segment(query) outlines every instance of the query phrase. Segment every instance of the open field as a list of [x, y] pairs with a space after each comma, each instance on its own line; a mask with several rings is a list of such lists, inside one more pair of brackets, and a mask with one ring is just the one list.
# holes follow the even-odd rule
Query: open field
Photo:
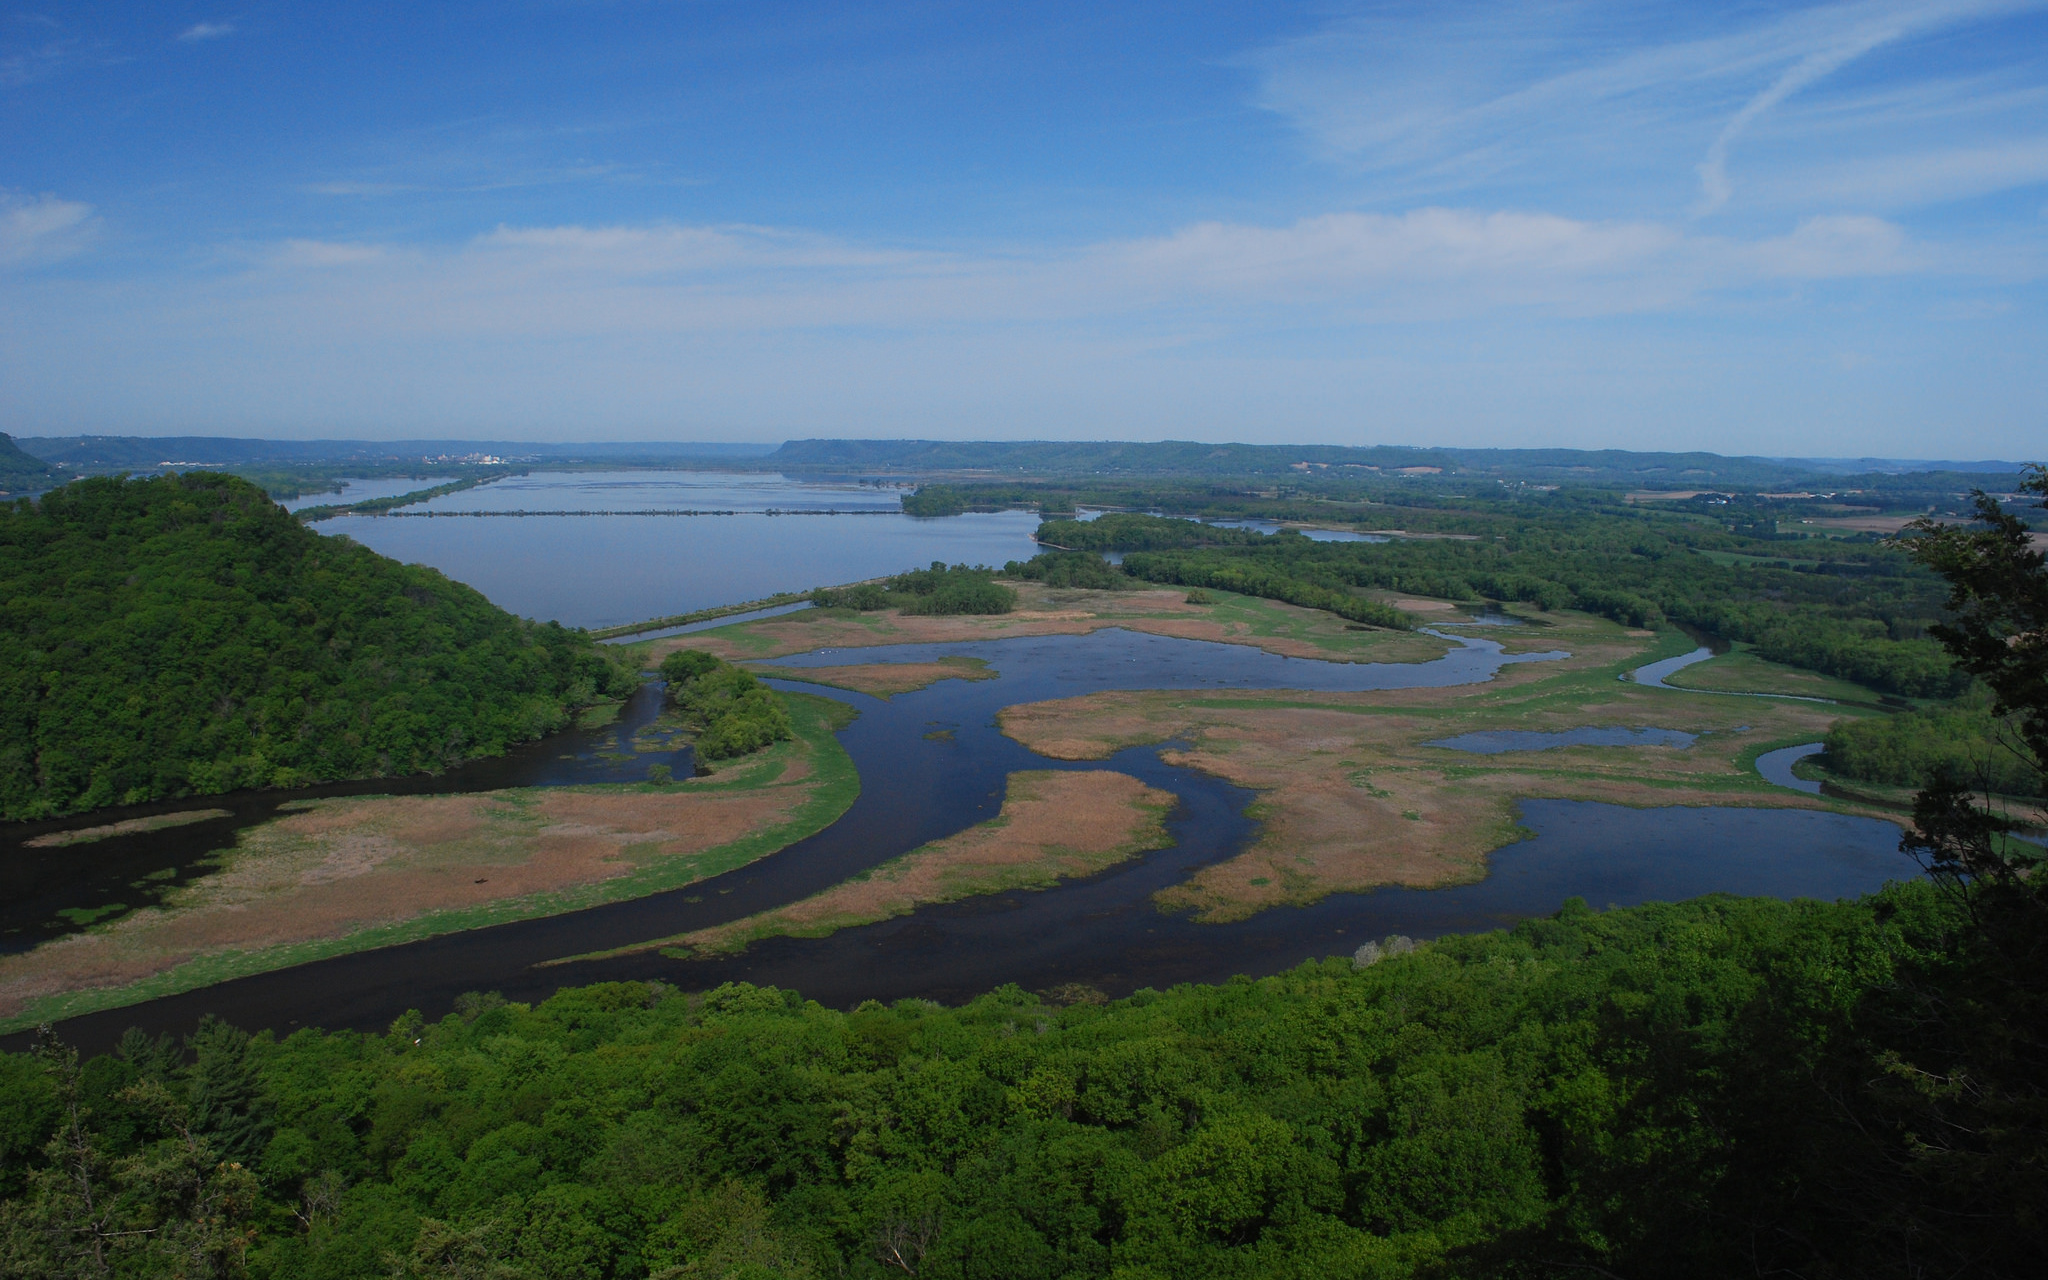
[[1813, 517], [1801, 519], [1798, 524], [1819, 528], [1853, 532], [1875, 533], [1889, 535], [1898, 533], [1919, 516], [1913, 515], [1853, 515], [1849, 516]]
[[648, 946], [681, 946], [703, 954], [733, 953], [766, 936], [814, 937], [908, 913], [923, 905], [952, 901], [974, 895], [1046, 888], [1062, 879], [1089, 875], [1168, 842], [1162, 821], [1174, 798], [1125, 774], [1107, 771], [1036, 771], [1011, 774], [1002, 810], [994, 819], [891, 860], [830, 889], [786, 907]]
[[0, 960], [0, 1030], [108, 1007], [325, 957], [677, 888], [750, 862], [830, 824], [857, 798], [860, 779], [831, 732], [847, 711], [828, 699], [785, 694], [799, 736], [706, 777], [672, 784], [529, 789], [447, 796], [361, 797], [307, 802], [290, 815], [246, 830], [216, 872], [172, 893], [161, 905]]
[[[1009, 708], [1000, 716], [1004, 732], [1041, 754], [1063, 759], [1098, 759], [1126, 746], [1179, 739], [1191, 745], [1164, 757], [1263, 793], [1254, 812], [1265, 824], [1255, 846], [1160, 895], [1162, 904], [1217, 922], [1375, 885], [1440, 886], [1481, 878], [1488, 852], [1521, 837], [1513, 807], [1520, 798], [1566, 798], [1645, 806], [1678, 804], [1853, 808], [1768, 785], [1749, 766], [1761, 750], [1820, 737], [1848, 709], [1824, 704], [1715, 697], [1642, 687], [1616, 679], [1623, 670], [1690, 645], [1676, 632], [1650, 640], [1597, 619], [1560, 620], [1540, 642], [1573, 650], [1567, 662], [1511, 667], [1486, 685], [1353, 694], [1225, 693], [1108, 693]], [[1701, 735], [1691, 747], [1570, 747], [1481, 755], [1424, 745], [1430, 740], [1487, 730], [1557, 731], [1590, 726], [1656, 727]]]
[[824, 668], [793, 668], [759, 665], [750, 668], [758, 675], [788, 679], [855, 691], [884, 698], [929, 687], [942, 680], [955, 679], [974, 681], [994, 679], [998, 676], [983, 659], [960, 656], [948, 656], [929, 663], [883, 663], [836, 666]]
[[[1085, 634], [1108, 626], [1191, 639], [1253, 645], [1281, 655], [1344, 661], [1428, 661], [1450, 647], [1437, 638], [1406, 632], [1350, 629], [1343, 620], [1325, 612], [1214, 590], [1215, 604], [1187, 605], [1185, 588], [1113, 591], [1048, 588], [1028, 582], [1013, 584], [1021, 597], [1014, 613], [984, 616], [906, 616], [895, 610], [862, 613], [843, 609], [814, 609], [634, 646], [651, 666], [676, 648], [700, 648], [732, 661], [759, 660], [814, 650], [915, 643], [946, 643], [1053, 634]], [[1447, 606], [1440, 618], [1456, 616]]]
[[1829, 699], [1848, 705], [1878, 707], [1880, 696], [1869, 689], [1844, 680], [1764, 660], [1755, 654], [1752, 646], [1738, 643], [1728, 652], [1675, 672], [1664, 681], [1674, 687], [1726, 692], [1765, 693]]

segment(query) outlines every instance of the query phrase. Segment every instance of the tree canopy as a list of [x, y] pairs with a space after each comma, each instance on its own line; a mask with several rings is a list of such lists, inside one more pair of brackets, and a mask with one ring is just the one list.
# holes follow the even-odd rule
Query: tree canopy
[[140, 479], [94, 477], [0, 510], [0, 817], [38, 817], [192, 794], [442, 769], [566, 726], [576, 706], [630, 689], [633, 677], [581, 633], [519, 619], [430, 568], [397, 563], [349, 541], [309, 531], [251, 483], [229, 476], [200, 473]]

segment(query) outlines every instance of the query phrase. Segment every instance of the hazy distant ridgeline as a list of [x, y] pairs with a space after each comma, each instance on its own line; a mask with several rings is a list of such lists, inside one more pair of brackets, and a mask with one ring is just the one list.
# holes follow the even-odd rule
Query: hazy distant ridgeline
[[53, 472], [42, 460], [23, 451], [12, 438], [0, 432], [0, 493], [40, 489], [51, 481]]
[[675, 442], [556, 443], [476, 440], [282, 441], [225, 437], [25, 437], [18, 442], [28, 454], [76, 474], [185, 465], [224, 468], [380, 468], [494, 459], [545, 466], [676, 467], [813, 473], [886, 473], [987, 472], [989, 480], [1036, 476], [1260, 477], [1328, 480], [1476, 478], [1613, 487], [1755, 489], [1844, 484], [1883, 488], [1919, 473], [1912, 486], [1924, 489], [1930, 472], [1953, 475], [1948, 488], [1998, 487], [2019, 468], [2003, 461], [1922, 462], [1732, 458], [1706, 452], [1663, 453], [1620, 450], [1427, 448], [1403, 446], [1263, 445], [1177, 441], [958, 441], [809, 439], [767, 444]]
[[87, 479], [0, 511], [0, 817], [38, 817], [194, 793], [434, 770], [565, 726], [574, 707], [630, 685], [630, 678], [582, 634], [523, 621], [431, 569], [396, 563], [362, 547], [307, 530], [254, 486], [235, 477], [203, 474], [141, 480]]
[[1280, 476], [1363, 479], [1375, 472], [1425, 476], [1454, 474], [1565, 483], [1642, 485], [1650, 488], [1766, 487], [1893, 471], [1948, 471], [1991, 478], [2017, 474], [2019, 464], [2000, 462], [1890, 463], [1882, 460], [1820, 461], [1725, 457], [1708, 452], [1660, 453], [1619, 450], [1418, 448], [1402, 446], [1263, 445], [1186, 442], [1003, 442], [817, 439], [789, 441], [760, 462], [788, 470], [990, 471], [997, 480], [1024, 474], [1093, 474], [1177, 476]]

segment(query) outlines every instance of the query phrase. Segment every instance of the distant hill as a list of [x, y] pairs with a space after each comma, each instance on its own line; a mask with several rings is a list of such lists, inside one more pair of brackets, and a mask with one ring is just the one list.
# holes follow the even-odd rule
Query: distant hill
[[10, 494], [40, 490], [53, 481], [55, 474], [45, 461], [22, 450], [10, 436], [0, 432], [0, 494]]
[[95, 435], [72, 437], [25, 438], [21, 443], [40, 458], [78, 473], [182, 467], [242, 467], [283, 465], [414, 464], [497, 458], [520, 461], [744, 459], [772, 452], [773, 445], [687, 442], [628, 442], [573, 444], [463, 440], [354, 441], [350, 440], [285, 441], [205, 436], [148, 437]]
[[[1846, 468], [1787, 459], [1724, 456], [1703, 452], [1672, 453], [1617, 450], [1428, 448], [1401, 446], [1260, 445], [1187, 442], [978, 442], [814, 439], [789, 441], [762, 462], [789, 471], [984, 472], [991, 478], [1037, 475], [1172, 476], [1187, 477], [1408, 474], [1448, 475], [1544, 482], [1637, 486], [1663, 489], [1708, 488], [1752, 489], [1843, 481]], [[1865, 472], [1950, 470], [1942, 464], [1918, 463], [1891, 468], [1879, 463], [1862, 468]], [[2017, 464], [1971, 463], [1969, 469], [1986, 474], [2017, 473]]]
[[437, 770], [467, 758], [494, 754], [566, 724], [575, 707], [633, 684], [584, 634], [521, 620], [431, 569], [398, 563], [351, 542], [310, 531], [246, 480], [202, 473], [129, 480], [93, 477], [50, 491], [32, 508], [0, 507], [0, 819], [38, 817], [193, 794]]

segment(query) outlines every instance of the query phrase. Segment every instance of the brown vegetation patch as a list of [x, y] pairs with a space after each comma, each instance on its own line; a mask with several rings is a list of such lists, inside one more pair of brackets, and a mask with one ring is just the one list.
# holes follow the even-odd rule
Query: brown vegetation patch
[[1909, 515], [1884, 516], [1880, 515], [1863, 516], [1821, 517], [1802, 519], [1800, 523], [1811, 526], [1857, 532], [1867, 532], [1885, 534], [1896, 534], [1918, 517]]
[[[917, 643], [951, 643], [1054, 634], [1086, 634], [1101, 628], [1116, 627], [1185, 639], [1252, 645], [1280, 655], [1334, 660], [1421, 661], [1443, 651], [1442, 642], [1401, 632], [1353, 632], [1335, 615], [1271, 601], [1252, 602], [1261, 615], [1278, 625], [1262, 629], [1230, 610], [1186, 603], [1186, 588], [1109, 591], [1047, 587], [1033, 582], [1010, 583], [1019, 593], [1019, 608], [1006, 615], [929, 617], [904, 615], [894, 610], [858, 614], [843, 610], [807, 610], [702, 633], [651, 642], [646, 651], [650, 666], [676, 648], [700, 648], [732, 661], [763, 660], [800, 652]], [[1282, 626], [1293, 634], [1273, 634]]]
[[219, 871], [175, 892], [164, 904], [0, 960], [0, 1016], [10, 1016], [38, 997], [87, 988], [126, 985], [213, 951], [248, 951], [341, 936], [442, 911], [467, 909], [609, 879], [654, 861], [701, 855], [784, 818], [805, 798], [804, 788], [781, 782], [763, 788], [722, 793], [682, 787], [664, 791], [546, 789], [453, 796], [367, 797], [312, 802], [301, 811], [247, 831]]
[[889, 861], [865, 874], [789, 906], [671, 940], [707, 953], [738, 951], [759, 938], [778, 934], [811, 937], [912, 912], [919, 906], [993, 892], [1047, 887], [1062, 879], [1093, 874], [1137, 854], [1166, 845], [1163, 818], [1174, 797], [1125, 774], [1106, 771], [1038, 771], [1011, 774], [1003, 808], [997, 818]]
[[109, 824], [50, 833], [24, 842], [24, 847], [39, 848], [53, 848], [92, 842], [117, 836], [150, 832], [230, 816], [230, 811], [219, 809], [207, 809], [163, 814], [125, 820]]
[[955, 656], [930, 662], [890, 664], [886, 663], [841, 665], [822, 668], [755, 666], [750, 668], [760, 675], [848, 689], [885, 698], [895, 694], [924, 689], [942, 680], [956, 679], [973, 681], [995, 679], [999, 675], [980, 659]]

